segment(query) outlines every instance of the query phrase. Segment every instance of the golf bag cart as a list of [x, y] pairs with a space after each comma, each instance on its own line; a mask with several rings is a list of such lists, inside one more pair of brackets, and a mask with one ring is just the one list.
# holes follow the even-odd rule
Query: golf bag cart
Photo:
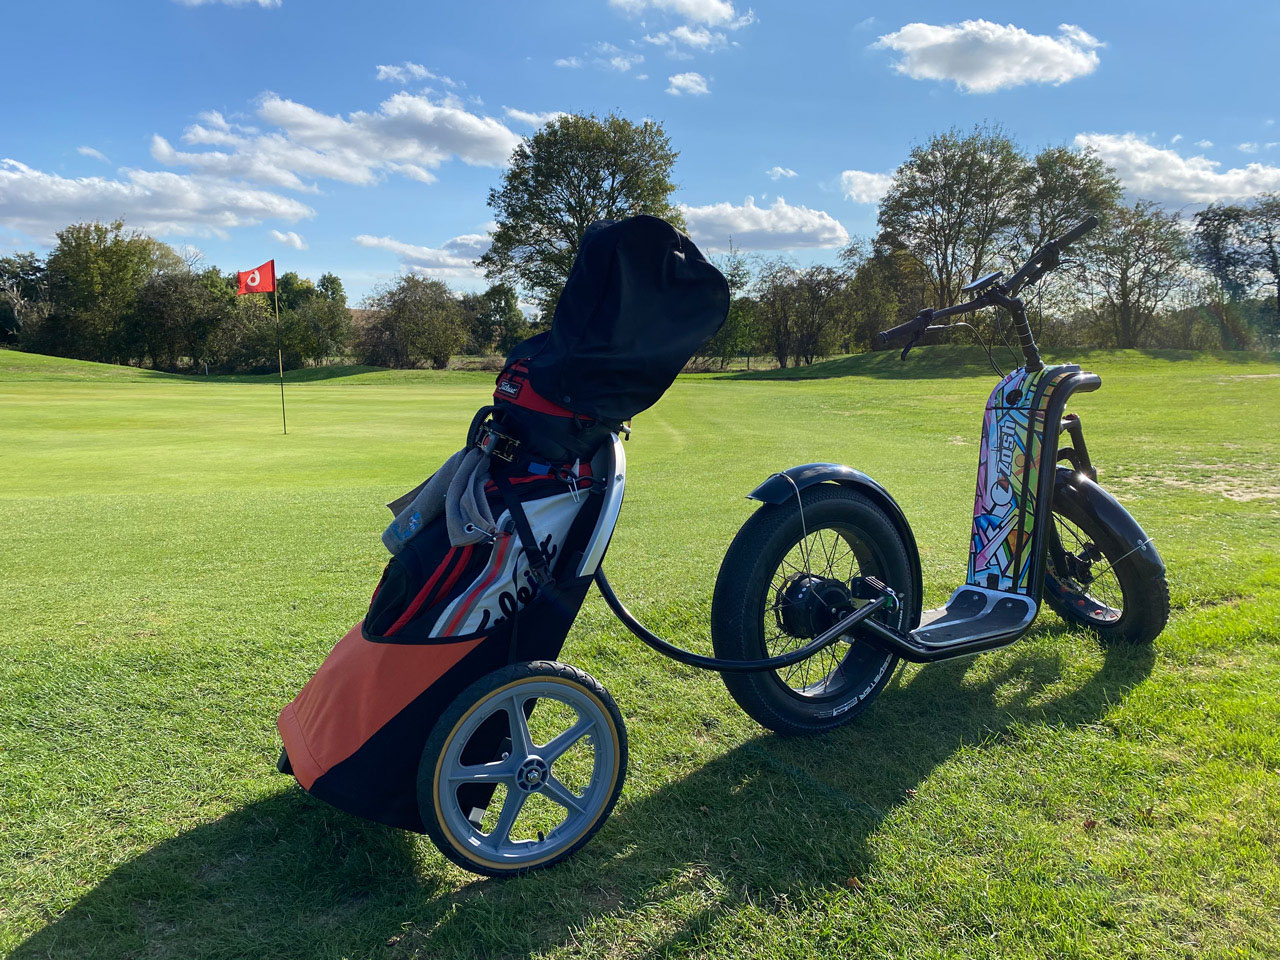
[[1163, 566], [1154, 546], [1124, 509], [1097, 485], [1078, 420], [1062, 410], [1069, 395], [1101, 384], [1074, 365], [1044, 367], [1016, 292], [1058, 264], [1060, 252], [1093, 225], [1087, 222], [1038, 253], [1008, 282], [993, 274], [969, 286], [970, 302], [923, 314], [882, 336], [913, 338], [954, 314], [994, 305], [1010, 311], [1027, 363], [1002, 379], [986, 405], [968, 575], [943, 609], [923, 612], [920, 564], [911, 528], [893, 498], [870, 477], [842, 464], [811, 463], [774, 474], [749, 495], [763, 504], [739, 530], [720, 569], [712, 604], [713, 657], [682, 650], [644, 628], [616, 596], [601, 567], [624, 499], [626, 421], [658, 400], [696, 349], [722, 325], [730, 299], [724, 279], [687, 237], [655, 217], [594, 224], [583, 240], [550, 329], [517, 346], [497, 380], [493, 403], [476, 413], [463, 448], [420, 486], [391, 504], [395, 518], [382, 537], [392, 554], [363, 619], [343, 638], [277, 721], [284, 746], [279, 766], [312, 795], [359, 816], [428, 835], [453, 862], [476, 873], [502, 876], [552, 865], [582, 847], [607, 818], [621, 791], [627, 760], [626, 728], [613, 698], [593, 677], [555, 659], [592, 582], [624, 625], [650, 646], [688, 665], [719, 671], [737, 703], [762, 725], [782, 733], [813, 733], [848, 723], [882, 691], [899, 660], [930, 662], [1003, 646], [1025, 634], [1045, 601], [1067, 619], [1110, 639], [1149, 643], [1164, 625], [1168, 603]]

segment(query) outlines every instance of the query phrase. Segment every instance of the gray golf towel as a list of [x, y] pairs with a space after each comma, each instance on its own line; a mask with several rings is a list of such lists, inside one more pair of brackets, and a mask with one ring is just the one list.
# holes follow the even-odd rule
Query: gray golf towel
[[444, 512], [450, 543], [455, 546], [478, 543], [494, 537], [497, 528], [484, 492], [484, 485], [489, 480], [488, 455], [477, 447], [468, 447], [455, 453], [429, 479], [387, 505], [396, 517], [381, 536], [384, 544], [393, 555], [398, 554], [412, 537]]

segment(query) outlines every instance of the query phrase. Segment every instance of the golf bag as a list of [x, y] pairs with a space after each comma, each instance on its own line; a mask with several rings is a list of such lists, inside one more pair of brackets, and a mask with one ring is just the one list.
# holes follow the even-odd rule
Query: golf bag
[[[382, 537], [393, 553], [361, 622], [351, 629], [277, 720], [285, 750], [281, 763], [312, 795], [361, 817], [422, 832], [416, 784], [423, 746], [433, 726], [459, 692], [483, 676], [511, 662], [556, 659], [606, 549], [621, 506], [626, 462], [618, 436], [628, 418], [656, 403], [697, 347], [718, 330], [728, 310], [728, 290], [724, 279], [687, 238], [659, 219], [645, 216], [593, 225], [585, 235], [550, 329], [517, 345], [497, 379], [493, 403], [476, 413], [463, 448], [422, 485], [389, 505], [396, 517]], [[466, 762], [486, 762], [500, 757], [507, 731], [497, 728], [468, 742]], [[482, 816], [494, 788], [475, 785], [468, 805]]]

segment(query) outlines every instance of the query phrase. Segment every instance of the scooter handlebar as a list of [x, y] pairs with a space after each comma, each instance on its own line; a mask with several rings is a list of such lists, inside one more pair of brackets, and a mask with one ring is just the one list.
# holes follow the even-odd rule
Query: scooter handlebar
[[932, 320], [932, 311], [924, 310], [915, 317], [890, 329], [877, 334], [877, 343], [882, 346], [905, 336], [914, 335], [929, 325]]

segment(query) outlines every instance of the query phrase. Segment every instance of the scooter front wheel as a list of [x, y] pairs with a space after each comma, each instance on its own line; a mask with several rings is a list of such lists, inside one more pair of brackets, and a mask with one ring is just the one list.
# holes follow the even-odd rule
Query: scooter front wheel
[[1044, 599], [1065, 621], [1088, 629], [1105, 642], [1115, 641], [1148, 645], [1161, 633], [1169, 617], [1170, 605], [1168, 583], [1161, 569], [1138, 563], [1129, 544], [1094, 515], [1067, 497], [1055, 497], [1053, 504], [1054, 543], [1044, 581]]
[[616, 703], [602, 685], [584, 671], [559, 662], [535, 661], [514, 664], [486, 675], [459, 694], [439, 720], [425, 744], [418, 775], [418, 805], [427, 834], [450, 860], [471, 872], [491, 876], [511, 875], [551, 866], [578, 851], [602, 825], [616, 803], [624, 781], [627, 761], [627, 733]]
[[[839, 485], [823, 483], [800, 492], [803, 510], [793, 497], [780, 504], [765, 504], [748, 519], [733, 541], [720, 568], [712, 603], [712, 636], [716, 656], [731, 659], [759, 659], [784, 654], [811, 641], [864, 602], [852, 596], [850, 581], [872, 575], [899, 593], [899, 608], [872, 614], [879, 621], [903, 630], [915, 602], [909, 555], [893, 522], [879, 506], [860, 493]], [[864, 641], [841, 641], [790, 667], [770, 672], [721, 674], [730, 693], [747, 714], [767, 728], [786, 735], [818, 732], [846, 724], [867, 707], [887, 684], [898, 658]]]

